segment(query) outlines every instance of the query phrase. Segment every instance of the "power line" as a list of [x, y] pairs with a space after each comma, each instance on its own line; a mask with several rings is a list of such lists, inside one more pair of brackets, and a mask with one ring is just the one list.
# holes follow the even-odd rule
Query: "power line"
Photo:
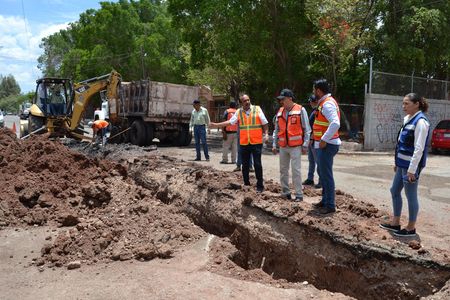
[[[25, 12], [24, 4], [23, 0], [21, 0], [22, 9], [24, 25], [25, 27], [26, 37], [27, 41], [28, 51], [31, 52], [31, 50], [29, 34]], [[32, 67], [32, 72], [34, 77], [36, 78], [38, 77], [33, 68]]]

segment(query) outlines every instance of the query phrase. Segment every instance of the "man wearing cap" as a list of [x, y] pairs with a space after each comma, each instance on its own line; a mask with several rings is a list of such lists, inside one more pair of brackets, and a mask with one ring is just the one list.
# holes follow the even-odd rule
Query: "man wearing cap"
[[208, 151], [208, 146], [206, 140], [206, 128], [210, 125], [210, 120], [209, 115], [207, 109], [201, 106], [199, 99], [195, 99], [193, 102], [193, 106], [194, 108], [191, 114], [190, 125], [190, 131], [194, 131], [195, 144], [196, 150], [196, 156], [195, 161], [201, 161], [201, 155], [200, 142], [203, 148], [204, 154], [206, 161], [210, 159]]
[[[228, 152], [232, 151], [231, 152], [231, 163], [234, 164], [236, 163], [237, 143], [237, 135], [236, 133], [239, 125], [235, 124], [233, 125], [229, 125], [222, 129], [223, 131], [223, 142], [222, 159], [221, 164], [228, 164]], [[232, 101], [229, 105], [229, 108], [225, 111], [224, 116], [224, 120], [229, 120], [233, 117], [236, 112], [236, 102]]]
[[[308, 175], [307, 179], [303, 182], [303, 185], [308, 185], [313, 186], [318, 189], [322, 188], [320, 180], [320, 177], [318, 168], [317, 167], [318, 178], [318, 182], [315, 186], [314, 183], [314, 174], [316, 170], [316, 151], [314, 148], [314, 144], [313, 135], [311, 135], [311, 140], [308, 149], [308, 160], [309, 164], [308, 171]], [[309, 123], [312, 128], [315, 119], [315, 115], [317, 111], [317, 100], [313, 94], [308, 98], [308, 101], [313, 109], [309, 117]]]
[[295, 191], [295, 201], [302, 201], [303, 197], [301, 175], [301, 153], [306, 154], [307, 147], [309, 146], [311, 129], [309, 122], [307, 113], [304, 107], [294, 102], [294, 95], [292, 91], [288, 89], [283, 89], [277, 99], [283, 100], [283, 105], [279, 110], [276, 116], [275, 128], [273, 134], [273, 146], [272, 150], [275, 155], [278, 151], [276, 145], [278, 144], [279, 148], [280, 181], [282, 188], [282, 197], [291, 201], [291, 193], [289, 187], [289, 167], [291, 164], [292, 174], [292, 180]]
[[318, 208], [318, 213], [322, 215], [333, 213], [336, 211], [335, 202], [335, 184], [333, 174], [333, 160], [338, 151], [341, 144], [338, 131], [340, 127], [340, 113], [338, 104], [335, 99], [331, 96], [330, 89], [326, 79], [319, 79], [314, 82], [313, 89], [316, 99], [318, 99], [318, 108], [313, 126], [314, 146], [317, 152], [317, 161], [322, 187], [322, 200], [314, 205]]
[[247, 94], [241, 95], [242, 108], [238, 109], [233, 117], [227, 121], [219, 123], [211, 123], [211, 127], [224, 127], [238, 123], [239, 128], [241, 152], [242, 156], [242, 172], [244, 181], [244, 185], [250, 185], [249, 176], [249, 164], [250, 156], [252, 156], [254, 165], [255, 173], [257, 180], [257, 192], [261, 192], [264, 190], [263, 177], [263, 172], [261, 160], [262, 149], [263, 143], [268, 142], [268, 122], [263, 112], [259, 106], [251, 105], [250, 98]]

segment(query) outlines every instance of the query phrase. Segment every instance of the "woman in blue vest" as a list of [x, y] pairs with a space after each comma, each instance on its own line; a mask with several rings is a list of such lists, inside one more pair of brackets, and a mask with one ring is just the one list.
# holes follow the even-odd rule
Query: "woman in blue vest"
[[[405, 96], [402, 104], [403, 110], [406, 114], [403, 125], [399, 133], [398, 140], [395, 152], [395, 174], [390, 191], [392, 195], [393, 209], [393, 217], [390, 223], [384, 224], [379, 224], [381, 228], [392, 231], [395, 236], [416, 236], [416, 230], [415, 226], [419, 207], [417, 193], [419, 176], [426, 163], [429, 131], [430, 125], [428, 120], [424, 113], [427, 112], [429, 106], [426, 100], [414, 93], [410, 93]], [[401, 230], [400, 219], [402, 207], [402, 201], [401, 192], [404, 187], [408, 203], [409, 217], [408, 225]]]

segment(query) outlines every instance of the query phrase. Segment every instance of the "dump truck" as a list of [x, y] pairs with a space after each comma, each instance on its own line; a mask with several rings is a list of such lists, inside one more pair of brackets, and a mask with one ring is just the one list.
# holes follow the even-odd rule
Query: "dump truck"
[[[122, 82], [120, 85], [119, 97], [115, 99], [108, 99], [109, 105], [108, 112], [109, 118], [112, 122], [111, 137], [111, 142], [129, 142], [133, 144], [142, 146], [150, 144], [156, 137], [161, 143], [179, 146], [185, 146], [191, 143], [192, 136], [189, 130], [189, 123], [192, 110], [192, 101], [199, 98], [200, 86], [191, 86], [146, 80], [130, 82]], [[127, 129], [127, 134], [115, 135]]]
[[[189, 124], [193, 100], [199, 98], [200, 87], [144, 80], [129, 82], [123, 82], [120, 74], [113, 70], [111, 73], [76, 83], [72, 85], [71, 80], [66, 78], [44, 78], [37, 80], [36, 96], [30, 109], [29, 126], [29, 133], [48, 132], [58, 136], [67, 135], [80, 139], [92, 139], [84, 132], [82, 121], [87, 107], [91, 102], [93, 96], [99, 93], [102, 100], [102, 118], [108, 118], [111, 125], [110, 142], [128, 142], [140, 146], [149, 145], [156, 137], [161, 143], [185, 146], [190, 144], [192, 137], [189, 131]], [[209, 89], [205, 87], [207, 93], [211, 93]]]

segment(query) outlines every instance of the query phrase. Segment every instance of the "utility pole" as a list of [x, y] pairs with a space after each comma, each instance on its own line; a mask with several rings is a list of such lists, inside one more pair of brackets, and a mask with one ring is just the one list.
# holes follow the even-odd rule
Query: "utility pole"
[[140, 48], [141, 56], [142, 73], [143, 74], [142, 77], [143, 75], [142, 79], [145, 79], [146, 78], [145, 73], [144, 62], [144, 58], [143, 47], [141, 44]]

